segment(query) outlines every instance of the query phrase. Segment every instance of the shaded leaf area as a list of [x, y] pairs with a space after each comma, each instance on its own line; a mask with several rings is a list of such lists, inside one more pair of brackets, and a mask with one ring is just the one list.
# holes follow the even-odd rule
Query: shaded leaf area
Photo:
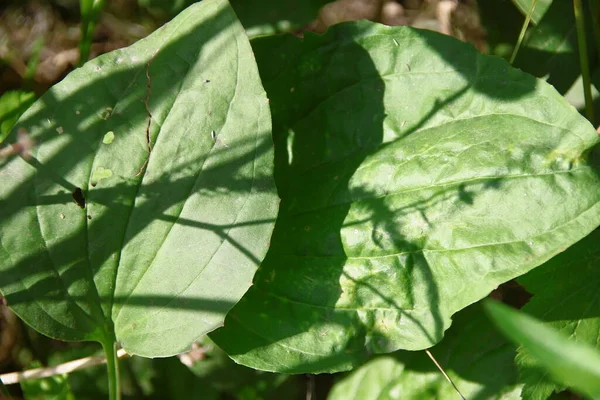
[[[517, 372], [513, 360], [515, 353], [515, 346], [498, 333], [493, 325], [482, 311], [481, 306], [477, 304], [467, 308], [456, 315], [452, 326], [448, 331], [442, 342], [432, 348], [431, 352], [464, 396], [469, 400], [500, 399], [519, 399], [520, 386], [517, 385]], [[403, 399], [423, 399], [454, 400], [459, 398], [455, 390], [447, 381], [425, 353], [401, 351], [391, 355], [378, 357], [370, 361], [342, 379], [333, 387], [328, 399], [333, 400], [353, 399], [368, 400]]]
[[554, 0], [512, 0], [516, 7], [521, 11], [523, 15], [528, 15], [530, 9], [533, 2], [536, 1], [535, 7], [531, 16], [531, 20], [533, 24], [538, 24], [552, 4]]
[[[526, 351], [530, 357], [554, 379], [561, 384], [571, 387], [580, 394], [584, 394], [593, 399], [600, 398], [600, 353], [592, 346], [581, 342], [569, 341], [569, 337], [550, 327], [541, 323], [538, 319], [532, 317], [523, 312], [519, 312], [504, 304], [486, 300], [485, 308], [500, 330], [511, 340], [521, 346], [521, 352]], [[534, 392], [523, 393], [523, 398], [530, 398], [547, 399], [550, 393]]]
[[[598, 291], [600, 284], [598, 269], [600, 265], [600, 231], [596, 230], [584, 239], [538, 268], [519, 278], [519, 282], [534, 295], [528, 304], [523, 307], [523, 311], [543, 321], [549, 326], [568, 336], [573, 342], [583, 342], [600, 350], [600, 302]], [[523, 394], [525, 399], [537, 399], [546, 398], [554, 391], [565, 389], [554, 382], [547, 373], [525, 349], [520, 348], [516, 360], [520, 370], [521, 378], [525, 383]]]
[[[566, 93], [581, 74], [575, 19], [572, 2], [558, 1], [553, 1], [537, 25], [529, 31], [526, 39], [516, 58], [514, 66], [519, 68], [538, 77], [544, 77], [562, 94]], [[587, 34], [588, 54], [592, 70], [596, 64], [596, 49], [592, 32], [592, 22], [591, 13], [585, 1], [586, 6], [585, 10]]]
[[471, 46], [438, 34], [404, 27], [392, 28], [365, 22], [338, 25], [323, 36], [307, 34], [303, 40], [290, 36], [257, 39], [252, 43], [271, 104], [275, 145], [276, 182], [282, 200], [271, 246], [250, 290], [228, 315], [224, 327], [210, 335], [238, 363], [265, 370], [285, 372], [329, 372], [350, 369], [374, 353], [384, 353], [402, 349], [417, 350], [430, 347], [441, 339], [453, 313], [484, 297], [499, 284], [527, 272], [597, 227], [600, 193], [596, 171], [586, 164], [585, 152], [598, 141], [595, 129], [561, 98], [552, 87], [510, 67], [504, 60], [479, 54]]
[[96, 340], [106, 344], [118, 340], [130, 355], [165, 356], [186, 351], [196, 338], [222, 324], [224, 316], [248, 288], [256, 268], [266, 252], [278, 206], [272, 175], [273, 162], [269, 109], [248, 41], [235, 15], [225, 0], [208, 0], [190, 8], [149, 37], [129, 47], [100, 57], [78, 69], [47, 93], [23, 115], [15, 128], [27, 130], [37, 144], [30, 159], [14, 158], [0, 166], [0, 286], [11, 308], [26, 322], [45, 335], [64, 340]]
[[7, 91], [0, 96], [0, 144], [11, 131], [19, 117], [20, 117], [35, 100], [35, 96], [33, 92], [19, 91]]

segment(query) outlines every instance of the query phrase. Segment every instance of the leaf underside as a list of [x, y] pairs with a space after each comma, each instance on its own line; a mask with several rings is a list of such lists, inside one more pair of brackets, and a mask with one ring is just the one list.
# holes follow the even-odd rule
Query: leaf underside
[[289, 36], [256, 39], [252, 42], [261, 75], [270, 100], [275, 146], [276, 182], [282, 201], [271, 247], [254, 280], [254, 285], [226, 317], [225, 326], [210, 335], [237, 362], [259, 369], [284, 372], [329, 372], [350, 369], [372, 354], [428, 348], [440, 341], [453, 313], [482, 298], [499, 285], [534, 268], [590, 232], [600, 222], [600, 187], [596, 170], [587, 164], [587, 151], [598, 141], [596, 131], [549, 85], [510, 67], [504, 60], [478, 53], [472, 46], [432, 32], [360, 22], [338, 25], [322, 36], [306, 34], [304, 40]]
[[167, 356], [185, 351], [195, 339], [221, 325], [225, 315], [246, 291], [267, 247], [278, 208], [272, 175], [273, 159], [269, 108], [248, 40], [226, 0], [207, 0], [186, 10], [164, 27], [130, 47], [98, 57], [72, 73], [41, 98], [20, 120], [16, 126], [26, 130], [36, 143], [30, 159], [14, 158], [1, 167], [0, 210], [0, 287], [14, 311], [38, 331], [61, 340], [95, 340], [104, 343], [118, 340], [128, 353], [149, 356]]

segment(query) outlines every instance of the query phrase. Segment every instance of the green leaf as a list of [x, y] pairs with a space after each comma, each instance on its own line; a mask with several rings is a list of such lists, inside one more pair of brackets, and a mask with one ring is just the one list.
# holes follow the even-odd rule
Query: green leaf
[[[538, 77], [547, 77], [547, 81], [553, 85], [560, 93], [566, 93], [581, 74], [577, 41], [576, 25], [572, 2], [564, 1], [553, 1], [537, 26], [532, 29], [516, 59], [514, 65], [519, 68]], [[588, 16], [587, 26], [588, 34], [588, 52], [590, 60], [594, 60], [596, 51], [593, 45], [594, 41], [592, 34], [592, 19]], [[589, 14], [588, 9], [585, 14]]]
[[[516, 385], [517, 375], [513, 360], [516, 349], [500, 335], [483, 312], [480, 305], [474, 305], [462, 311], [455, 316], [453, 325], [448, 331], [443, 341], [430, 350], [463, 395], [469, 399], [519, 399], [520, 387]], [[402, 351], [389, 356], [378, 357], [359, 368], [335, 384], [328, 398], [330, 400], [358, 399], [362, 400], [407, 399], [421, 399], [456, 400], [459, 396], [424, 352], [408, 352]]]
[[0, 286], [12, 309], [29, 324], [46, 335], [64, 340], [96, 340], [104, 344], [119, 341], [129, 354], [148, 356], [168, 356], [188, 350], [194, 340], [221, 325], [226, 314], [245, 292], [267, 249], [278, 205], [272, 177], [272, 147], [269, 109], [249, 43], [240, 24], [225, 0], [208, 0], [191, 7], [161, 29], [130, 47], [104, 55], [76, 70], [39, 100], [22, 117], [16, 127], [27, 130], [37, 144], [30, 159], [12, 158], [0, 171], [4, 176], [0, 191]]
[[596, 399], [600, 398], [600, 353], [592, 347], [583, 343], [579, 343], [569, 340], [567, 336], [541, 323], [536, 319], [497, 302], [487, 301], [484, 306], [500, 330], [510, 339], [524, 348], [535, 358], [537, 362], [545, 368], [553, 378], [564, 385], [571, 386], [577, 391]]
[[521, 12], [525, 15], [527, 15], [532, 5], [533, 1], [537, 1], [535, 7], [531, 17], [531, 21], [535, 24], [539, 22], [552, 4], [554, 0], [513, 0], [513, 2]]
[[[519, 278], [519, 282], [534, 296], [522, 309], [529, 314], [544, 321], [544, 325], [552, 328], [569, 337], [573, 342], [586, 344], [600, 350], [600, 302], [597, 289], [600, 285], [598, 270], [600, 266], [600, 231], [596, 230], [584, 239], [538, 268]], [[562, 390], [550, 378], [537, 362], [535, 358], [524, 349], [520, 349], [517, 361], [523, 381], [525, 382], [524, 393], [528, 398], [545, 398], [553, 391]]]
[[10, 132], [18, 119], [22, 114], [35, 100], [35, 94], [31, 92], [19, 91], [6, 91], [0, 98], [0, 144]]
[[586, 163], [588, 149], [598, 142], [598, 133], [551, 86], [509, 66], [502, 58], [480, 55], [472, 46], [430, 31], [360, 22], [338, 25], [323, 36], [307, 34], [303, 40], [290, 36], [255, 39], [253, 46], [272, 109], [277, 186], [282, 200], [270, 250], [256, 275], [253, 286], [227, 317], [224, 327], [210, 335], [237, 362], [259, 369], [284, 372], [320, 372], [350, 369], [375, 353], [429, 348], [441, 339], [452, 314], [484, 297], [498, 285], [532, 269], [590, 232], [600, 222], [600, 184], [597, 171]]

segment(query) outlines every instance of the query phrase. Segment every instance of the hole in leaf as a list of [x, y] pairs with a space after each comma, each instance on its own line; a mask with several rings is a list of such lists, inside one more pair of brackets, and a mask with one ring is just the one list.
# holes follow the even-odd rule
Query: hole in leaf
[[78, 187], [72, 193], [72, 197], [75, 202], [80, 208], [84, 209], [86, 205], [86, 202], [82, 189]]

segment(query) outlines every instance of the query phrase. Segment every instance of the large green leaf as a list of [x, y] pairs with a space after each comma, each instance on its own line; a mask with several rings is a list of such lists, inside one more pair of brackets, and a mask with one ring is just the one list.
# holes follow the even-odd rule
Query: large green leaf
[[267, 249], [278, 204], [272, 177], [272, 147], [269, 109], [248, 40], [226, 0], [207, 0], [188, 9], [160, 30], [130, 47], [99, 57], [74, 72], [40, 99], [21, 119], [16, 128], [25, 129], [38, 144], [30, 159], [14, 158], [0, 170], [3, 177], [0, 189], [0, 287], [14, 311], [37, 330], [49, 336], [65, 340], [119, 341], [130, 354], [165, 356], [185, 351], [197, 337], [220, 326], [227, 312], [247, 290], [256, 269]]
[[[516, 385], [517, 375], [513, 360], [516, 348], [500, 335], [483, 312], [480, 305], [474, 305], [457, 314], [443, 341], [434, 347], [431, 352], [460, 391], [468, 399], [520, 399], [520, 387]], [[456, 400], [459, 396], [424, 352], [413, 352], [401, 351], [393, 355], [379, 357], [367, 363], [336, 383], [329, 396], [329, 400], [351, 400], [419, 399]]]
[[344, 370], [353, 367], [370, 355], [402, 349], [420, 350], [440, 341], [453, 313], [484, 297], [499, 284], [527, 272], [590, 232], [600, 222], [600, 184], [596, 171], [586, 163], [588, 149], [599, 141], [595, 130], [551, 86], [509, 66], [502, 58], [481, 55], [470, 45], [439, 34], [402, 27], [392, 28], [366, 22], [341, 24], [322, 36], [307, 34], [303, 40], [290, 36], [257, 39], [253, 45], [271, 105], [275, 145], [276, 181], [282, 202], [270, 249], [255, 278], [253, 287], [228, 315], [224, 327], [210, 335], [237, 362], [260, 369], [293, 372]]
[[[519, 278], [519, 282], [534, 296], [522, 310], [529, 314], [544, 321], [547, 325], [568, 336], [572, 341], [585, 343], [600, 350], [600, 299], [597, 294], [600, 286], [600, 275], [597, 270], [600, 265], [600, 231], [596, 230], [592, 234], [538, 268]], [[521, 348], [517, 360], [521, 376], [526, 384], [523, 391], [525, 398], [546, 398], [550, 393], [563, 388], [553, 381], [548, 374], [525, 349]]]
[[488, 302], [485, 307], [502, 332], [509, 338], [527, 350], [536, 360], [542, 366], [547, 370], [552, 377], [562, 384], [571, 386], [577, 391], [585, 394], [594, 399], [600, 399], [600, 353], [589, 345], [572, 341], [566, 336], [541, 323], [536, 319], [500, 303]]

